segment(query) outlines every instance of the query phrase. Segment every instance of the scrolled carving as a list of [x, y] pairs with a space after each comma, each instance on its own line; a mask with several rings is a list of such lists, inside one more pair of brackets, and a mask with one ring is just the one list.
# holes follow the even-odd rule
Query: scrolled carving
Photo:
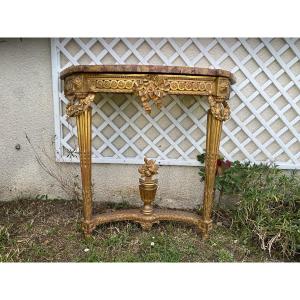
[[[88, 109], [91, 105], [91, 104], [94, 100], [95, 96], [96, 95], [91, 93], [80, 97], [75, 98], [75, 96], [72, 98], [71, 99], [70, 103], [67, 104], [66, 109], [66, 113], [68, 117], [75, 117], [77, 116]], [[74, 103], [74, 99], [80, 103], [74, 104]]]
[[170, 88], [170, 83], [165, 79], [158, 77], [160, 76], [154, 75], [150, 75], [146, 77], [148, 78], [141, 79], [137, 79], [134, 83], [133, 87], [133, 91], [139, 96], [142, 102], [142, 104], [145, 110], [149, 113], [151, 112], [151, 108], [149, 104], [149, 100], [153, 100], [156, 104], [159, 109], [161, 106], [161, 98], [165, 96], [169, 92]]
[[222, 121], [228, 120], [230, 116], [230, 108], [226, 100], [222, 99], [222, 101], [216, 101], [216, 97], [209, 95], [208, 97], [208, 101], [210, 106], [211, 112], [214, 117], [219, 120]]

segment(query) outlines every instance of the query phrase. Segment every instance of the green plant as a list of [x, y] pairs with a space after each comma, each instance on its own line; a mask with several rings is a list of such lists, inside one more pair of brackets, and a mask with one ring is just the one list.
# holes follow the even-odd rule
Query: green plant
[[0, 225], [0, 246], [4, 246], [3, 245], [8, 243], [10, 238], [9, 228], [8, 228], [4, 226]]
[[269, 252], [270, 256], [273, 253], [287, 259], [295, 257], [300, 249], [300, 182], [299, 177], [284, 174], [284, 172], [274, 167], [258, 165], [253, 165], [246, 168], [243, 172], [244, 176], [238, 187], [235, 187], [235, 191], [239, 191], [240, 199], [236, 205], [232, 209], [233, 226], [247, 236], [259, 242], [262, 249]]
[[[251, 241], [259, 244], [262, 249], [268, 252], [270, 256], [275, 256], [284, 259], [292, 259], [299, 254], [300, 246], [300, 178], [293, 173], [289, 174], [277, 168], [273, 165], [263, 164], [252, 164], [248, 162], [243, 163], [238, 161], [233, 161], [229, 167], [224, 169], [222, 173], [216, 173], [216, 189], [227, 195], [238, 195], [238, 200], [234, 206], [225, 208], [226, 214], [230, 216], [233, 229], [238, 231], [241, 237], [247, 242]], [[199, 173], [202, 181], [205, 177], [201, 168]]]
[[36, 195], [36, 200], [48, 200], [48, 195], [46, 194], [40, 194]]
[[217, 253], [218, 257], [218, 261], [221, 262], [234, 262], [234, 257], [232, 253], [225, 249], [220, 249]]
[[[215, 189], [220, 191], [218, 204], [220, 201], [224, 192], [224, 188], [226, 188], [226, 182], [224, 182], [224, 178], [223, 176], [226, 170], [231, 168], [233, 163], [229, 160], [225, 160], [223, 156], [219, 155], [219, 156], [216, 163], [216, 174], [215, 185]], [[200, 178], [202, 182], [205, 181], [205, 167], [204, 165], [206, 153], [203, 153], [199, 155], [198, 154], [197, 159], [201, 164], [199, 171]]]

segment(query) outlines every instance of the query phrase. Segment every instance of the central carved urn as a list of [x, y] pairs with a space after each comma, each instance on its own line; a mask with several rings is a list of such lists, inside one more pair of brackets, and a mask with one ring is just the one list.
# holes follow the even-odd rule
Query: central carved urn
[[144, 205], [142, 209], [142, 213], [146, 215], [151, 215], [153, 212], [153, 206], [152, 204], [155, 198], [156, 193], [158, 186], [157, 182], [159, 180], [151, 178], [155, 175], [158, 174], [158, 165], [154, 163], [156, 162], [154, 160], [150, 160], [145, 157], [144, 160], [144, 165], [140, 167], [139, 167], [138, 171], [141, 175], [141, 178], [139, 178], [139, 187], [141, 200], [143, 201]]

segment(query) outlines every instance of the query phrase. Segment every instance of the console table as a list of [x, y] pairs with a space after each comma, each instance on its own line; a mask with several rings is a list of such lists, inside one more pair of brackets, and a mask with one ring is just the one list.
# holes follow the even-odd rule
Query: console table
[[[230, 94], [230, 87], [234, 82], [234, 76], [226, 70], [189, 67], [138, 65], [80, 65], [67, 68], [59, 75], [64, 84], [64, 93], [69, 102], [65, 111], [69, 117], [76, 117], [79, 146], [81, 173], [83, 201], [83, 215], [82, 228], [86, 236], [91, 234], [97, 225], [108, 222], [130, 220], [140, 223], [144, 229], [150, 229], [152, 224], [164, 220], [187, 222], [196, 226], [206, 239], [212, 226], [211, 216], [214, 193], [214, 187], [216, 167], [219, 151], [219, 147], [222, 128], [222, 122], [228, 119], [230, 115], [230, 110], [227, 102]], [[149, 101], [152, 100], [159, 108], [163, 103], [163, 97], [168, 94], [202, 95], [206, 96], [210, 107], [207, 117], [206, 151], [205, 168], [205, 183], [202, 215], [196, 213], [166, 209], [130, 209], [93, 215], [93, 204], [91, 186], [91, 105], [97, 93], [108, 93], [134, 93], [140, 100], [145, 110], [151, 114], [151, 107]], [[145, 177], [151, 180], [152, 184], [157, 184], [149, 177]], [[144, 163], [149, 164], [146, 158]]]

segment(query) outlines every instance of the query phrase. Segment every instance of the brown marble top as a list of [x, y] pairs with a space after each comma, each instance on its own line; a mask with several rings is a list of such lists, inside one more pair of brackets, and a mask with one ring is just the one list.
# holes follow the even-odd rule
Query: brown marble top
[[77, 73], [148, 73], [165, 74], [188, 75], [192, 75], [224, 77], [229, 78], [232, 84], [236, 82], [234, 76], [231, 72], [225, 70], [219, 69], [214, 69], [194, 67], [180, 66], [173, 66], [151, 65], [80, 65], [76, 66], [72, 66], [62, 71], [59, 78], [63, 79], [68, 76]]

